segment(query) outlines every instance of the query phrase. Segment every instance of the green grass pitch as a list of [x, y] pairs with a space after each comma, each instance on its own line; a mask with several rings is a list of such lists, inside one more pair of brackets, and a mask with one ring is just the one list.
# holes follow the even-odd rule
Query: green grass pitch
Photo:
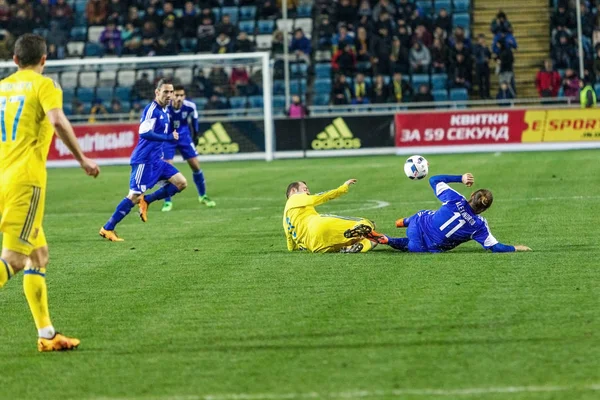
[[[495, 236], [504, 243], [530, 245], [532, 253], [490, 254], [472, 242], [444, 255], [400, 254], [381, 247], [366, 255], [287, 253], [281, 220], [287, 184], [294, 180], [306, 180], [313, 192], [334, 188], [349, 178], [359, 179], [349, 194], [318, 209], [323, 212], [372, 218], [382, 232], [404, 234], [393, 226], [396, 218], [439, 205], [426, 180], [414, 182], [404, 177], [401, 157], [373, 157], [265, 162], [206, 163], [204, 167], [209, 193], [218, 203], [214, 210], [199, 205], [188, 166], [178, 165], [191, 182], [188, 190], [174, 198], [174, 211], [165, 215], [155, 203], [145, 224], [132, 212], [117, 229], [127, 242], [111, 244], [98, 237], [98, 231], [128, 190], [129, 167], [104, 167], [97, 181], [74, 169], [50, 170], [45, 222], [51, 257], [48, 275], [51, 312], [56, 329], [83, 339], [79, 350], [71, 353], [37, 354], [35, 329], [22, 292], [21, 275], [0, 291], [0, 399], [204, 399], [221, 400], [328, 399], [598, 399], [600, 395], [600, 234], [598, 214], [600, 164], [598, 151], [428, 156], [431, 174], [474, 173], [477, 187], [492, 189], [496, 202], [486, 215]], [[466, 196], [471, 191], [460, 184], [454, 187]]]

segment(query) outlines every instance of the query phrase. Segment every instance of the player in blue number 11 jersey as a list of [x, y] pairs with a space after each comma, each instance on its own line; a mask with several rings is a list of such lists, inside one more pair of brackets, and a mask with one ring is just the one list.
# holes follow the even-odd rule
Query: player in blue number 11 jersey
[[486, 219], [479, 215], [490, 207], [493, 201], [492, 193], [488, 190], [482, 189], [475, 191], [468, 200], [459, 193], [451, 188], [448, 183], [462, 183], [469, 187], [473, 185], [474, 179], [472, 174], [468, 173], [461, 176], [441, 175], [430, 178], [430, 183], [436, 196], [444, 203], [437, 211], [429, 210], [423, 210], [410, 217], [401, 219], [396, 222], [396, 227], [407, 227], [407, 238], [393, 238], [385, 235], [377, 236], [373, 234], [371, 239], [377, 240], [380, 244], [386, 244], [397, 250], [413, 252], [425, 252], [436, 253], [450, 250], [465, 242], [472, 240], [476, 241], [487, 250], [498, 253], [502, 252], [531, 251], [529, 247], [519, 245], [515, 246], [500, 244], [490, 232]]
[[[185, 88], [181, 85], [176, 85], [174, 89], [174, 97], [169, 108], [169, 115], [174, 129], [179, 133], [179, 137], [177, 141], [173, 141], [165, 142], [163, 146], [164, 160], [171, 164], [175, 155], [177, 149], [181, 155], [188, 163], [193, 172], [193, 179], [199, 195], [199, 202], [209, 207], [213, 207], [217, 204], [207, 196], [206, 191], [205, 178], [199, 162], [193, 139], [193, 132], [198, 133], [199, 129], [198, 120], [198, 114], [195, 103], [185, 99]], [[161, 211], [166, 212], [171, 211], [173, 207], [171, 197], [167, 197]], [[190, 119], [193, 125], [190, 128]]]
[[[130, 188], [129, 193], [119, 204], [114, 213], [108, 221], [100, 230], [100, 236], [114, 242], [123, 241], [114, 230], [117, 224], [129, 213], [136, 203], [139, 204], [140, 217], [143, 222], [147, 222], [147, 208], [152, 202], [172, 196], [186, 188], [187, 182], [184, 176], [173, 166], [163, 160], [163, 143], [176, 141], [179, 137], [178, 132], [172, 129], [167, 109], [173, 94], [173, 85], [165, 80], [160, 80], [157, 84], [155, 92], [155, 100], [144, 108], [139, 127], [139, 141], [132, 154], [130, 162], [131, 166]], [[147, 195], [143, 194], [160, 182], [164, 183], [161, 187], [152, 193]]]

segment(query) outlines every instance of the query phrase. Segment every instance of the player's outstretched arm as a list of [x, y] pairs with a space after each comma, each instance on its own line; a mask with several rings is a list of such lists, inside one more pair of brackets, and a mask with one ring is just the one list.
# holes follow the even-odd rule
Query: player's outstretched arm
[[528, 251], [532, 251], [532, 249], [526, 246], [520, 245], [514, 245], [516, 246], [509, 245], [505, 245], [501, 243], [498, 243], [491, 247], [490, 248], [493, 253], [519, 252]]
[[61, 108], [57, 108], [48, 111], [47, 116], [54, 128], [57, 134], [73, 155], [87, 175], [96, 177], [100, 174], [100, 169], [94, 161], [85, 156], [78, 143], [72, 127], [69, 121]]
[[348, 192], [349, 186], [354, 184], [358, 181], [355, 179], [349, 179], [343, 184], [339, 187], [335, 189], [325, 192], [320, 193], [313, 195], [308, 196], [312, 205], [315, 206], [322, 204], [339, 197]]

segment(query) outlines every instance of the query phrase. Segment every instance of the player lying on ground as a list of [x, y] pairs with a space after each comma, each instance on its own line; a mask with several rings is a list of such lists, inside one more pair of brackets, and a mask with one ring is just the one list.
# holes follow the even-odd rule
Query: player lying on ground
[[298, 250], [306, 250], [317, 253], [334, 252], [351, 253], [366, 252], [375, 247], [377, 243], [366, 238], [368, 234], [373, 234], [375, 238], [383, 236], [373, 231], [375, 225], [372, 221], [362, 218], [344, 217], [317, 213], [315, 207], [339, 197], [348, 192], [350, 185], [356, 183], [356, 179], [350, 179], [336, 189], [327, 192], [311, 195], [305, 182], [294, 182], [289, 185], [286, 192], [287, 201], [283, 217], [283, 225], [287, 241], [287, 247], [289, 251]]
[[429, 210], [423, 210], [410, 217], [401, 219], [396, 222], [396, 227], [407, 227], [407, 238], [394, 238], [386, 236], [375, 237], [375, 233], [370, 235], [371, 239], [375, 239], [381, 244], [386, 244], [397, 250], [413, 252], [429, 252], [434, 253], [447, 251], [473, 239], [486, 249], [496, 253], [522, 251], [531, 251], [529, 247], [520, 245], [514, 246], [501, 244], [490, 232], [486, 219], [479, 215], [488, 209], [493, 204], [493, 195], [489, 190], [481, 189], [474, 192], [468, 200], [450, 187], [448, 183], [462, 183], [469, 187], [473, 185], [474, 179], [473, 174], [467, 173], [461, 176], [442, 175], [431, 177], [429, 182], [433, 189], [435, 194], [443, 203], [437, 211]]
[[[187, 182], [184, 176], [172, 165], [163, 160], [163, 143], [178, 140], [178, 131], [173, 131], [169, 119], [168, 109], [173, 93], [173, 84], [161, 78], [157, 84], [155, 92], [155, 100], [144, 108], [141, 119], [139, 129], [139, 141], [132, 154], [130, 162], [131, 166], [130, 189], [128, 195], [119, 204], [114, 213], [108, 221], [100, 230], [99, 235], [111, 241], [123, 241], [114, 230], [116, 226], [131, 210], [138, 203], [140, 216], [143, 222], [147, 222], [147, 209], [152, 202], [172, 196], [186, 188]], [[144, 196], [145, 192], [161, 181], [164, 185], [151, 194]]]
[[48, 248], [42, 224], [44, 212], [47, 179], [46, 162], [52, 138], [55, 131], [88, 175], [95, 177], [99, 175], [99, 168], [94, 162], [85, 157], [81, 150], [71, 126], [62, 109], [62, 90], [56, 82], [42, 75], [45, 66], [47, 50], [44, 38], [38, 35], [26, 34], [19, 37], [14, 46], [13, 59], [19, 70], [0, 82], [0, 99], [2, 134], [0, 145], [0, 230], [3, 234], [2, 252], [0, 260], [0, 289], [19, 271], [24, 270], [23, 289], [38, 331], [38, 350], [42, 352], [75, 349], [81, 342], [77, 339], [67, 337], [55, 331], [50, 319], [46, 280], [46, 272], [49, 256]]
[[[173, 129], [178, 132], [179, 136], [177, 141], [164, 142], [163, 147], [164, 156], [163, 159], [172, 165], [176, 149], [188, 163], [193, 172], [193, 179], [199, 195], [199, 202], [209, 207], [213, 207], [217, 204], [207, 196], [203, 171], [201, 170], [194, 142], [192, 128], [196, 134], [199, 130], [198, 119], [198, 115], [195, 103], [191, 101], [186, 100], [185, 89], [181, 84], [174, 87], [174, 97], [169, 108], [169, 113]], [[171, 211], [173, 207], [171, 197], [167, 197], [161, 211], [166, 212]], [[190, 119], [193, 124], [190, 126]]]

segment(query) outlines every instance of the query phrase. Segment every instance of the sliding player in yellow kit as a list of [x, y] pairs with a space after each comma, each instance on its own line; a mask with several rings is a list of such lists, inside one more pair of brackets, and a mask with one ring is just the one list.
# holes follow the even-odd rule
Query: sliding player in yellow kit
[[56, 82], [41, 75], [46, 61], [46, 42], [40, 35], [26, 34], [16, 40], [13, 59], [19, 70], [0, 82], [0, 215], [0, 230], [3, 234], [2, 251], [0, 261], [0, 289], [19, 271], [24, 270], [23, 288], [38, 331], [38, 351], [72, 350], [79, 345], [80, 340], [67, 337], [55, 331], [49, 316], [47, 290], [45, 278], [48, 259], [48, 249], [42, 225], [45, 204], [46, 182], [46, 161], [52, 137], [55, 130], [88, 175], [95, 177], [99, 174], [99, 168], [95, 163], [84, 156], [75, 137], [72, 127], [62, 110], [62, 91]]
[[368, 252], [378, 244], [366, 238], [370, 234], [381, 236], [374, 231], [374, 223], [368, 219], [322, 214], [317, 213], [315, 207], [339, 197], [348, 192], [349, 186], [356, 183], [356, 179], [350, 179], [336, 189], [314, 195], [311, 195], [306, 183], [301, 181], [291, 183], [287, 188], [286, 195], [288, 199], [285, 208], [283, 218], [283, 225], [287, 240], [287, 247], [289, 251], [298, 250], [305, 250], [317, 253], [335, 252], [350, 253]]

